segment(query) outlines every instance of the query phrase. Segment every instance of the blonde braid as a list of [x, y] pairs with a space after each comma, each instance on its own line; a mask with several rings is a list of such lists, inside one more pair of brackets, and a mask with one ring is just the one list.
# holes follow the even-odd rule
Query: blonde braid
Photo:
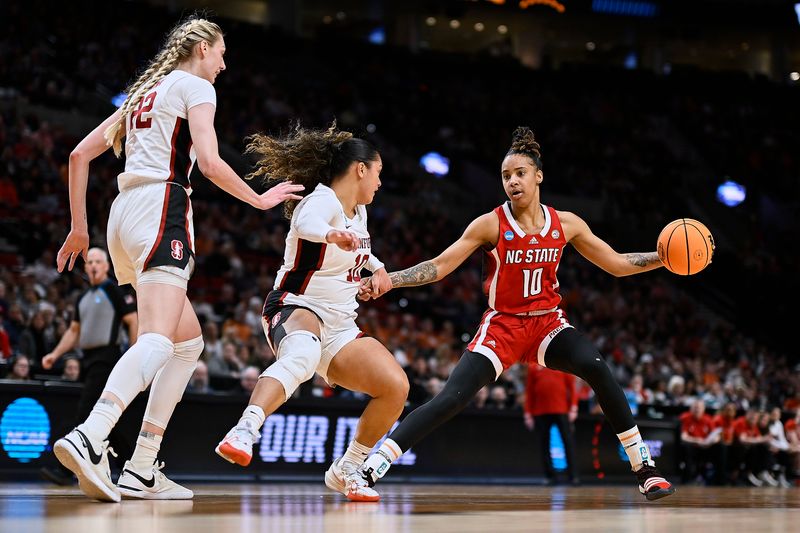
[[171, 31], [167, 40], [167, 44], [150, 63], [148, 67], [126, 91], [128, 96], [121, 106], [121, 114], [119, 119], [105, 130], [104, 136], [109, 146], [112, 146], [116, 157], [120, 156], [127, 118], [138, 105], [145, 94], [168, 74], [174, 70], [181, 61], [190, 57], [194, 45], [202, 39], [201, 34], [190, 40], [190, 36], [199, 29], [206, 29], [205, 33], [213, 37], [221, 35], [221, 31], [218, 26], [203, 19], [193, 19], [179, 25]]

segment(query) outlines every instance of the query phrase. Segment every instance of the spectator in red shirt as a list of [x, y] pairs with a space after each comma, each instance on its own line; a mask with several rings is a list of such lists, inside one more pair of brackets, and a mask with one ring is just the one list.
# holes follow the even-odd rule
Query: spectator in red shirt
[[747, 481], [755, 486], [760, 487], [766, 482], [771, 485], [775, 482], [766, 470], [768, 465], [768, 454], [767, 443], [769, 439], [769, 434], [763, 435], [759, 427], [759, 414], [756, 409], [750, 408], [743, 417], [736, 419], [733, 428], [737, 446], [735, 454], [738, 465], [744, 462], [744, 470]]
[[717, 462], [716, 483], [720, 485], [726, 485], [730, 483], [731, 477], [731, 458], [734, 457], [733, 452], [735, 440], [734, 425], [737, 418], [737, 408], [735, 403], [729, 401], [714, 418], [715, 431], [719, 433], [720, 440], [716, 447], [717, 449]]
[[791, 477], [795, 479], [800, 478], [800, 408], [796, 412], [795, 417], [786, 421], [784, 428], [786, 437], [789, 443], [789, 452], [792, 466]]
[[563, 441], [570, 482], [574, 485], [579, 483], [578, 473], [574, 455], [575, 445], [572, 424], [577, 416], [578, 400], [574, 376], [533, 364], [528, 369], [524, 415], [525, 426], [530, 430], [534, 430], [540, 447], [544, 470], [548, 484], [555, 484], [556, 475], [550, 456], [550, 435], [552, 424], [557, 426]]
[[697, 398], [691, 406], [689, 411], [684, 413], [680, 416], [681, 430], [681, 449], [683, 457], [682, 463], [683, 471], [682, 479], [684, 483], [694, 481], [700, 475], [705, 479], [706, 464], [716, 456], [711, 453], [711, 448], [720, 441], [720, 431], [715, 431], [714, 419], [705, 412], [706, 406], [703, 400]]

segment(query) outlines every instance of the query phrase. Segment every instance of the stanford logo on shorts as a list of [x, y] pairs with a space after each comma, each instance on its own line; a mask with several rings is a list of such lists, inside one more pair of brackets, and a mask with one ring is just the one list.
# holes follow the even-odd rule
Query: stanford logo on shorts
[[183, 244], [180, 240], [174, 239], [171, 242], [171, 255], [174, 259], [179, 261], [183, 259]]
[[273, 317], [271, 321], [271, 327], [274, 329], [280, 320], [281, 316], [281, 312], [277, 312]]

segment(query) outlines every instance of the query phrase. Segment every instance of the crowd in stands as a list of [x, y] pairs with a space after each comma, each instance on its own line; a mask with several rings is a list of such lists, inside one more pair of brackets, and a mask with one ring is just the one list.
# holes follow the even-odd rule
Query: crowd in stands
[[[651, 243], [664, 222], [688, 212], [687, 191], [707, 189], [708, 183], [688, 184], [700, 157], [710, 168], [744, 176], [763, 205], [742, 212], [748, 230], [722, 248], [712, 268], [738, 277], [736, 303], [781, 317], [782, 308], [766, 307], [768, 291], [738, 290], [763, 284], [769, 277], [784, 276], [787, 297], [795, 286], [796, 251], [775, 249], [775, 239], [784, 232], [781, 220], [767, 217], [763, 202], [778, 202], [798, 172], [799, 135], [786, 121], [798, 104], [787, 97], [788, 89], [760, 80], [719, 78], [730, 90], [724, 94], [695, 91], [680, 76], [669, 80], [639, 71], [602, 76], [593, 68], [532, 72], [512, 60], [431, 54], [412, 56], [409, 51], [342, 42], [335, 47], [225, 20], [228, 70], [219, 77], [217, 127], [222, 141], [239, 151], [247, 134], [285, 130], [293, 119], [320, 128], [337, 116], [340, 126], [368, 133], [372, 124], [386, 164], [382, 188], [369, 212], [374, 251], [392, 269], [405, 268], [441, 252], [485, 206], [485, 198], [502, 199], [498, 179], [473, 196], [465, 195], [467, 162], [494, 177], [514, 126], [530, 122], [544, 146], [544, 202], [549, 192], [603, 199], [604, 213], [594, 230], [619, 248]], [[176, 18], [143, 4], [103, 5], [61, 6], [61, 17], [25, 17], [20, 25], [10, 24], [22, 3], [13, 0], [0, 6], [0, 322], [0, 351], [6, 379], [25, 380], [44, 374], [39, 364], [69, 326], [76, 296], [87, 283], [79, 273], [57, 274], [54, 257], [68, 229], [67, 160], [78, 138], [33, 113], [19, 112], [17, 102], [98, 115], [110, 112], [108, 101], [155, 51], [167, 26], [140, 22]], [[792, 413], [800, 404], [797, 356], [785, 353], [761, 331], [743, 328], [742, 315], [713, 309], [668, 273], [660, 272], [615, 280], [569, 250], [559, 271], [563, 307], [571, 322], [599, 347], [638, 414], [647, 415], [649, 406], [688, 407], [699, 398], [715, 411], [731, 404], [739, 411], [777, 407]], [[274, 356], [261, 331], [261, 306], [281, 262], [287, 226], [278, 209], [263, 214], [227, 198], [199, 175], [193, 175], [197, 267], [188, 292], [203, 323], [205, 352], [188, 389], [198, 393], [247, 393]], [[439, 284], [394, 291], [381, 300], [362, 305], [359, 321], [364, 331], [385, 343], [410, 376], [412, 404], [436, 395], [473, 333], [486, 302], [480, 290], [481, 259], [478, 255]], [[93, 244], [103, 246], [106, 221], [122, 163], [106, 154], [92, 164], [88, 206]], [[515, 366], [476, 398], [474, 406], [521, 410], [525, 368]], [[417, 166], [418, 155], [436, 147], [451, 156], [452, 174], [437, 181]], [[358, 396], [315, 379], [298, 391], [302, 397]], [[74, 363], [65, 363], [51, 377], [75, 375]], [[580, 390], [585, 409], [596, 409], [586, 386]], [[704, 277], [710, 286], [726, 286], [730, 277]], [[44, 2], [25, 2], [26, 10], [45, 10]], [[746, 262], [729, 251], [742, 244]], [[753, 90], [766, 97], [748, 99]], [[590, 88], [579, 80], [594, 78]]]
[[726, 485], [739, 482], [757, 486], [791, 488], [792, 482], [800, 478], [800, 409], [796, 410], [795, 416], [783, 422], [781, 409], [776, 407], [768, 411], [750, 408], [741, 416], [737, 416], [737, 405], [729, 402], [713, 416], [706, 413], [706, 403], [701, 399], [695, 399], [689, 410], [680, 416], [681, 428], [681, 463], [683, 483], [692, 483]]

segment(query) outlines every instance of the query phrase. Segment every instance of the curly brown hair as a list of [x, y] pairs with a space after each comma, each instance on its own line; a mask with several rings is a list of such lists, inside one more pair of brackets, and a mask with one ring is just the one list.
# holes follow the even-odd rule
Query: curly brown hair
[[516, 128], [512, 136], [512, 141], [511, 146], [506, 155], [518, 154], [527, 155], [531, 159], [538, 169], [542, 169], [541, 146], [535, 139], [533, 131], [528, 127], [521, 126]]
[[[376, 148], [368, 141], [354, 137], [352, 133], [338, 130], [334, 121], [327, 130], [304, 129], [298, 122], [288, 134], [282, 137], [275, 137], [263, 134], [255, 134], [249, 137], [245, 153], [258, 155], [255, 170], [246, 176], [247, 180], [263, 175], [265, 184], [284, 180], [305, 186], [305, 194], [310, 194], [319, 183], [330, 186], [334, 179], [344, 174], [353, 162], [359, 161], [368, 164], [378, 159], [379, 154]], [[298, 201], [287, 200], [284, 204], [284, 215], [290, 220]]]

